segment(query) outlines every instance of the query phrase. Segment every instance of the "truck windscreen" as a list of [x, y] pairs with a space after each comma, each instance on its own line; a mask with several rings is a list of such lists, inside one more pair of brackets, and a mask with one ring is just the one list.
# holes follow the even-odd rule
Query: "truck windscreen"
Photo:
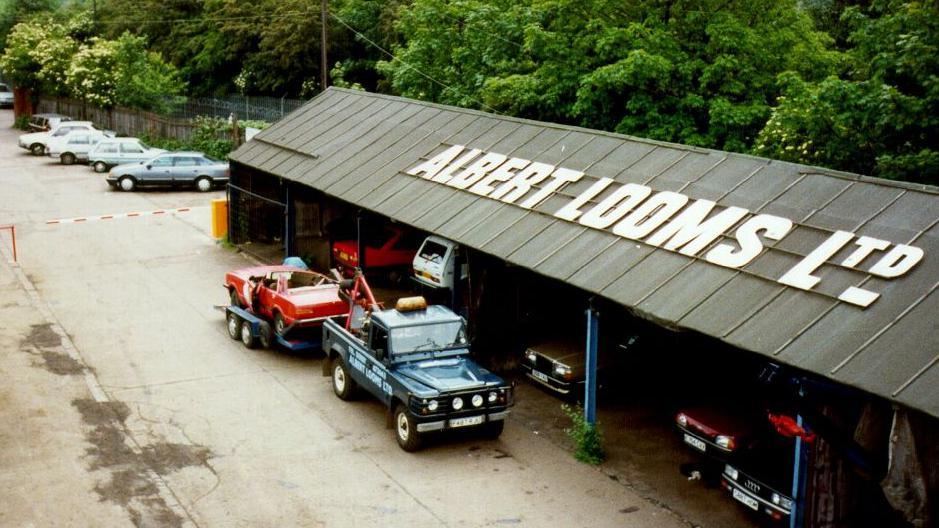
[[414, 352], [426, 352], [466, 346], [466, 338], [462, 321], [452, 321], [450, 322], [393, 328], [390, 332], [391, 342], [391, 348], [394, 354], [406, 354]]

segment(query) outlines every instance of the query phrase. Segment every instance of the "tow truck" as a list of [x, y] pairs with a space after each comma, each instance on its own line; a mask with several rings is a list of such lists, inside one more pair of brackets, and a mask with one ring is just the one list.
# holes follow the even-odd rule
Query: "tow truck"
[[385, 309], [377, 303], [360, 269], [356, 268], [347, 315], [328, 317], [323, 324], [324, 376], [331, 376], [334, 393], [342, 400], [352, 399], [360, 386], [387, 406], [397, 442], [403, 450], [410, 452], [420, 449], [427, 433], [456, 429], [481, 429], [485, 436], [495, 439], [502, 433], [505, 420], [513, 403], [513, 387], [501, 378], [478, 365], [471, 359], [464, 319], [444, 306], [428, 305], [422, 297], [400, 298], [393, 309]]

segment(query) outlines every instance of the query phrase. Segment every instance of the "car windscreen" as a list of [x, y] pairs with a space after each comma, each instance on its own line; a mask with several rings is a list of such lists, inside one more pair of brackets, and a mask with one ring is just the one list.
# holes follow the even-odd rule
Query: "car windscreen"
[[428, 352], [466, 346], [466, 339], [463, 322], [459, 321], [445, 322], [394, 328], [390, 332], [392, 351], [396, 354], [406, 354], [414, 352]]
[[438, 263], [442, 261], [446, 253], [447, 248], [441, 244], [430, 240], [426, 240], [420, 250], [419, 255], [421, 258], [434, 263]]

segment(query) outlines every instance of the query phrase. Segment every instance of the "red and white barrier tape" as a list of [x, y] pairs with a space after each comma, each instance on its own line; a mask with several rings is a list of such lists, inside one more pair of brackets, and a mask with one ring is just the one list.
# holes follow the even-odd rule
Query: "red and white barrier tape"
[[117, 219], [150, 216], [155, 216], [188, 212], [194, 209], [198, 209], [198, 207], [182, 207], [184, 208], [153, 210], [155, 211], [135, 212], [123, 213], [83, 217], [79, 217], [64, 219], [57, 219], [45, 221], [47, 225], [56, 224], [81, 223]]

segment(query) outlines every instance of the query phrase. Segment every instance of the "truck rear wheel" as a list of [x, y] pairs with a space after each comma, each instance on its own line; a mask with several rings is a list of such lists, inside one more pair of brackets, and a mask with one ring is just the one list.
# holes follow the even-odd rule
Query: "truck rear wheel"
[[422, 442], [421, 434], [417, 430], [415, 422], [404, 406], [400, 404], [396, 408], [394, 414], [394, 422], [396, 439], [400, 447], [407, 452], [413, 452], [420, 449]]
[[232, 312], [227, 313], [227, 324], [228, 332], [231, 338], [235, 340], [240, 339], [241, 326], [241, 322], [239, 316]]
[[334, 392], [340, 399], [348, 401], [352, 399], [356, 386], [355, 382], [349, 375], [345, 364], [341, 357], [337, 356], [332, 363], [332, 381]]

